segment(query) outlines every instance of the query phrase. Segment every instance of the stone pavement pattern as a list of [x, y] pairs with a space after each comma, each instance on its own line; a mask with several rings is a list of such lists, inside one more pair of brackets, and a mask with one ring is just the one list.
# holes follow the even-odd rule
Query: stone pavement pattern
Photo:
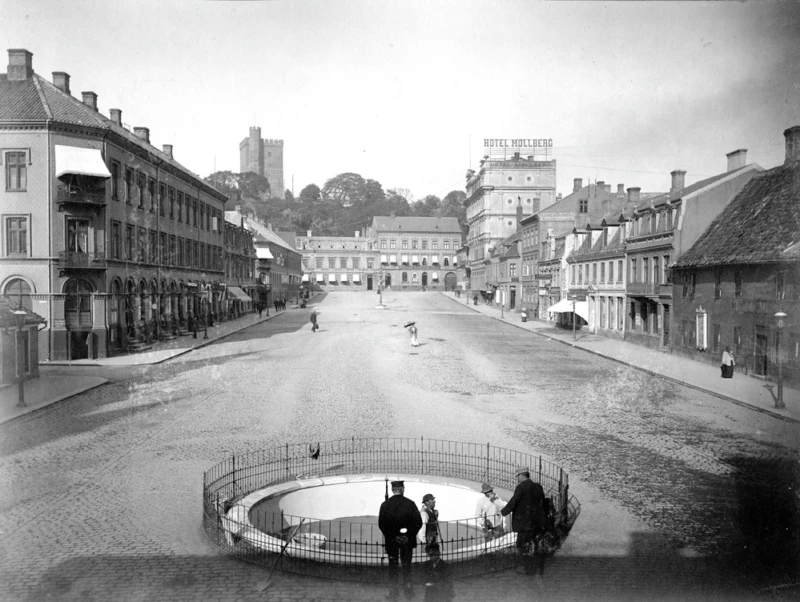
[[[767, 544], [787, 554], [796, 552], [774, 528], [770, 516], [778, 511], [794, 530], [799, 518], [786, 487], [796, 485], [798, 426], [697, 391], [661, 381], [565, 345], [489, 320], [438, 295], [404, 295], [386, 294], [387, 310], [374, 310], [374, 299], [352, 294], [330, 295], [318, 303], [321, 331], [311, 335], [307, 310], [295, 310], [165, 363], [125, 370], [104, 367], [109, 383], [28, 418], [0, 425], [0, 530], [2, 534], [0, 598], [11, 600], [250, 600], [375, 600], [385, 593], [378, 587], [279, 574], [268, 591], [263, 589], [268, 570], [221, 556], [201, 531], [202, 472], [230, 454], [279, 445], [349, 437], [405, 436], [477, 441], [541, 455], [570, 471], [571, 491], [582, 501], [583, 514], [541, 581], [506, 573], [456, 583], [456, 600], [545, 598], [557, 600], [612, 599], [750, 599], [772, 585], [786, 583], [788, 567], [771, 556]], [[402, 325], [409, 317], [418, 321], [422, 346], [412, 350]], [[759, 542], [742, 513], [768, 528], [769, 538]]]

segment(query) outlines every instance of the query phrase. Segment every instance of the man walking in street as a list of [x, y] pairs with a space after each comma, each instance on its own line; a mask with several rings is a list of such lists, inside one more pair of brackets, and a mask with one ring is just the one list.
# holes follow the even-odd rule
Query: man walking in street
[[522, 557], [522, 573], [532, 575], [536, 573], [535, 556], [539, 559], [539, 573], [543, 576], [544, 568], [544, 556], [539, 554], [539, 543], [544, 533], [546, 524], [545, 497], [542, 486], [530, 479], [530, 470], [526, 467], [521, 467], [515, 472], [517, 483], [513, 496], [500, 512], [504, 517], [512, 512], [512, 530], [517, 533], [516, 547], [518, 552]]
[[319, 327], [317, 321], [317, 315], [316, 311], [312, 311], [310, 317], [310, 321], [312, 324], [312, 332], [316, 332], [316, 331]]
[[392, 495], [381, 505], [379, 515], [379, 528], [384, 536], [384, 544], [389, 561], [390, 581], [390, 589], [387, 597], [391, 600], [398, 600], [401, 576], [399, 571], [402, 562], [402, 583], [405, 597], [411, 599], [414, 595], [411, 577], [411, 565], [413, 553], [417, 543], [417, 536], [422, 526], [422, 519], [419, 511], [414, 503], [404, 496], [404, 481], [391, 481]]

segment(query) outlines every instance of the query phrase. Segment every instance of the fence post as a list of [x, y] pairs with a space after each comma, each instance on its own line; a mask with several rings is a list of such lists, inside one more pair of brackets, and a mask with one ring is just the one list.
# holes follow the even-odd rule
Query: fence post
[[237, 486], [236, 481], [236, 456], [232, 452], [232, 468], [233, 466], [232, 473], [232, 489], [233, 497], [236, 497]]
[[[558, 486], [559, 495], [563, 497], [563, 469], [559, 467], [559, 488]], [[562, 497], [562, 503], [563, 505], [563, 500], [564, 498]]]
[[542, 481], [542, 458], [540, 454], [539, 459], [539, 466], [538, 471], [539, 477], [538, 481], [541, 485]]
[[420, 451], [421, 463], [421, 474], [425, 474], [425, 466], [424, 445], [424, 436], [421, 436], [421, 447]]
[[490, 481], [490, 442], [487, 442], [487, 448], [486, 469], [486, 482]]

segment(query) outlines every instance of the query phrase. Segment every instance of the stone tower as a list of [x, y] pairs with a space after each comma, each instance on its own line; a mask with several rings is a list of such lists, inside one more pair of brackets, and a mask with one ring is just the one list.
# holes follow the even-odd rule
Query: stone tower
[[251, 171], [269, 179], [272, 196], [282, 197], [285, 191], [283, 167], [283, 153], [284, 141], [279, 139], [261, 139], [261, 127], [250, 127], [249, 136], [243, 139], [240, 144], [240, 173]]

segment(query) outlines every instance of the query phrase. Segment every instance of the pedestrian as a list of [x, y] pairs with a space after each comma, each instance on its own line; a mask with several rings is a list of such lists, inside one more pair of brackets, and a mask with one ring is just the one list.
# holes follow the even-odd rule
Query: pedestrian
[[735, 363], [735, 359], [733, 355], [730, 351], [730, 348], [726, 346], [724, 351], [722, 355], [721, 364], [721, 378], [732, 378], [734, 370]]
[[401, 582], [405, 597], [409, 599], [414, 596], [413, 586], [411, 578], [412, 560], [413, 552], [417, 544], [417, 536], [422, 527], [422, 519], [419, 511], [414, 503], [404, 496], [404, 481], [392, 481], [391, 486], [393, 495], [381, 504], [379, 514], [379, 528], [384, 536], [384, 545], [388, 558], [390, 587], [388, 598], [392, 600], [398, 600]]
[[407, 322], [404, 327], [407, 328], [411, 337], [411, 347], [418, 347], [419, 345], [417, 336], [418, 332], [414, 322]]
[[260, 320], [262, 317], [262, 316], [264, 308], [264, 303], [260, 301], [257, 306], [257, 307], [259, 318]]
[[419, 533], [419, 542], [425, 544], [425, 550], [429, 557], [432, 549], [438, 549], [440, 539], [441, 539], [438, 519], [439, 511], [435, 509], [435, 497], [429, 493], [424, 495], [422, 501], [422, 505], [419, 510], [423, 526]]
[[484, 482], [481, 488], [481, 496], [476, 505], [475, 516], [480, 522], [481, 527], [483, 530], [486, 542], [496, 539], [504, 535], [506, 531], [501, 510], [506, 506], [506, 502], [501, 499], [494, 491], [492, 486], [488, 483]]
[[425, 595], [424, 600], [427, 602], [448, 602], [454, 600], [454, 594], [453, 585], [448, 565], [445, 561], [441, 559], [441, 554], [438, 543], [428, 552], [429, 558], [425, 565]]
[[517, 533], [516, 546], [517, 552], [522, 558], [522, 573], [532, 575], [536, 573], [535, 556], [539, 559], [538, 566], [541, 576], [544, 571], [544, 555], [539, 553], [539, 544], [545, 532], [546, 523], [545, 498], [542, 486], [530, 479], [530, 470], [526, 467], [516, 469], [515, 475], [518, 483], [512, 497], [501, 511], [502, 516], [507, 516], [512, 512], [512, 530]]
[[312, 324], [312, 332], [315, 332], [319, 327], [317, 320], [317, 314], [315, 310], [312, 310], [310, 317], [310, 321]]

